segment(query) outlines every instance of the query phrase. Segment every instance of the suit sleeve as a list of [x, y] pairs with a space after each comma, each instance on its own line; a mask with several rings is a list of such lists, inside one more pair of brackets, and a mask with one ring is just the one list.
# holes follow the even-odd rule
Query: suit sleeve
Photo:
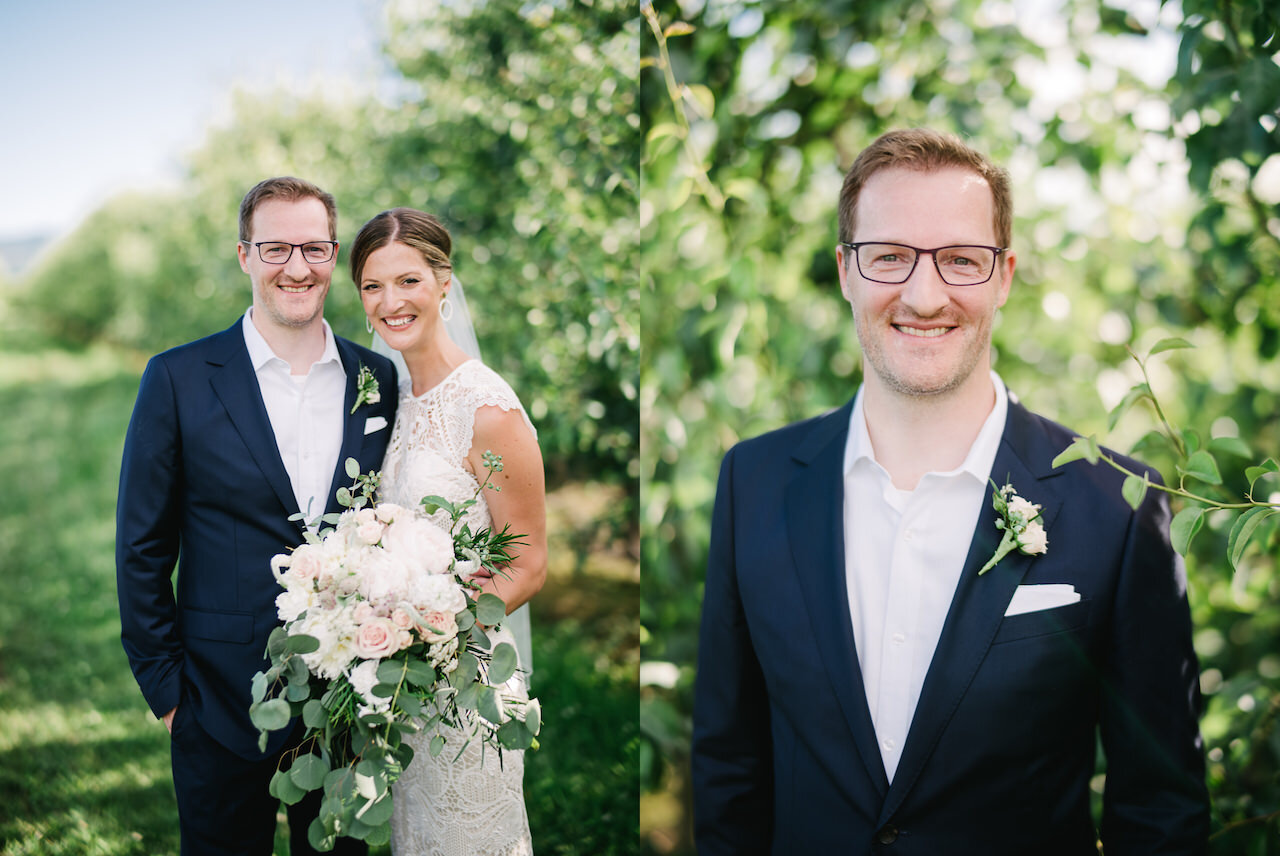
[[153, 357], [144, 372], [124, 446], [116, 514], [116, 570], [123, 645], [140, 688], [153, 713], [159, 718], [179, 703], [183, 653], [176, 626], [176, 609], [171, 580], [179, 552], [179, 518], [181, 502], [181, 449], [173, 381], [163, 360]]
[[692, 766], [695, 831], [698, 850], [701, 855], [768, 853], [773, 827], [773, 766], [767, 690], [750, 636], [738, 586], [734, 531], [733, 450], [722, 464], [714, 509], [701, 623], [693, 723]]
[[1136, 854], [1204, 854], [1207, 844], [1209, 813], [1202, 745], [1197, 722], [1200, 710], [1199, 667], [1192, 643], [1185, 566], [1171, 547], [1169, 536], [1170, 513], [1165, 493], [1154, 491], [1131, 519], [1111, 619], [1111, 651], [1104, 677], [1100, 731], [1107, 764], [1101, 834], [1108, 856]]

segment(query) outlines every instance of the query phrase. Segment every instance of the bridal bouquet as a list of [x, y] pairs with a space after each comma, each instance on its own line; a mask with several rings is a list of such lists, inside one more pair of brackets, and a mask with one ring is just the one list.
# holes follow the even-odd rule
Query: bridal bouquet
[[[535, 748], [541, 720], [539, 704], [504, 689], [518, 666], [513, 645], [492, 644], [486, 631], [505, 619], [505, 603], [468, 580], [479, 570], [501, 575], [518, 537], [504, 530], [472, 532], [462, 518], [476, 498], [455, 505], [437, 496], [423, 498], [421, 511], [374, 500], [379, 474], [362, 475], [354, 458], [345, 463], [354, 486], [337, 494], [346, 511], [321, 518], [326, 526], [291, 553], [274, 556], [271, 567], [283, 589], [275, 603], [284, 626], [273, 631], [268, 642], [269, 669], [254, 676], [250, 712], [264, 750], [269, 732], [287, 727], [299, 715], [307, 729], [302, 745], [285, 757], [270, 783], [271, 794], [292, 805], [312, 790], [324, 788], [321, 810], [307, 834], [314, 848], [330, 850], [338, 834], [378, 844], [388, 841], [392, 785], [413, 759], [414, 749], [402, 739], [407, 732], [436, 729], [429, 752], [461, 752], [472, 740], [496, 750]], [[484, 489], [501, 466], [501, 457], [486, 452]], [[440, 508], [449, 514], [450, 529], [443, 529], [428, 517]], [[440, 726], [456, 729], [449, 747]]]

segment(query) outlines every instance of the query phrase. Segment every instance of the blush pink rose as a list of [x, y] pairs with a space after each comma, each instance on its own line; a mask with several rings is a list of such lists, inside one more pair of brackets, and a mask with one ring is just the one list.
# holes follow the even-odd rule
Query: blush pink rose
[[363, 659], [381, 659], [389, 656], [399, 650], [399, 635], [393, 623], [387, 618], [374, 618], [359, 626], [356, 634], [355, 645], [357, 656]]
[[413, 624], [413, 619], [409, 612], [402, 608], [397, 608], [392, 611], [390, 618], [397, 628], [403, 630], [411, 628]]
[[434, 611], [424, 614], [423, 636], [429, 641], [436, 642], [453, 638], [458, 631], [455, 615], [451, 613], [439, 611]]

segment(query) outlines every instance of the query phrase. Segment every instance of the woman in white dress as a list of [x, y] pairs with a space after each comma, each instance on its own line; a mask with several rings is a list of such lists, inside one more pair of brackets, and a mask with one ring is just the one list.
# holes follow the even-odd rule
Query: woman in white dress
[[[413, 209], [401, 208], [381, 213], [363, 226], [354, 242], [350, 266], [370, 325], [404, 359], [408, 377], [401, 377], [396, 421], [384, 462], [381, 496], [387, 501], [416, 508], [421, 497], [435, 494], [456, 503], [471, 498], [484, 477], [483, 455], [487, 450], [502, 456], [502, 471], [491, 480], [500, 490], [483, 490], [466, 518], [473, 530], [508, 527], [524, 541], [506, 576], [481, 579], [484, 589], [504, 599], [509, 613], [529, 600], [542, 586], [546, 572], [545, 498], [543, 464], [534, 429], [510, 386], [484, 364], [468, 355], [445, 331], [445, 321], [454, 309], [448, 299], [452, 279], [450, 234], [435, 217]], [[411, 736], [416, 758], [393, 787], [392, 850], [395, 856], [514, 856], [533, 853], [522, 788], [523, 752], [483, 749], [474, 742], [455, 760], [462, 741], [446, 730], [447, 746], [433, 759], [427, 748], [432, 732]], [[523, 679], [518, 671], [507, 690], [524, 695]], [[499, 632], [511, 642], [509, 629]]]

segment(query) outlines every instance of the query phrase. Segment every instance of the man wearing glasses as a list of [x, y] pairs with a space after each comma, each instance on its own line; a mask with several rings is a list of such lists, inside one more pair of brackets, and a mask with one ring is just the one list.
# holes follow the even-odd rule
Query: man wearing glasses
[[[1206, 845], [1208, 806], [1198, 725], [1198, 667], [1192, 646], [1184, 569], [1169, 545], [1167, 504], [1155, 490], [1136, 513], [1122, 500], [1120, 474], [1082, 462], [1051, 466], [1074, 434], [1020, 407], [990, 367], [991, 326], [1010, 289], [1017, 258], [1011, 247], [1012, 204], [1007, 173], [957, 139], [923, 129], [887, 133], [860, 154], [846, 177], [840, 199], [837, 264], [864, 357], [863, 386], [844, 408], [737, 445], [725, 456], [718, 487], [703, 608], [694, 716], [693, 770], [696, 835], [701, 855], [816, 852], [850, 854], [1096, 854], [1099, 836], [1109, 854], [1203, 854]], [[1106, 759], [1100, 830], [1090, 812], [1098, 745]], [[1005, 531], [1017, 523], [1011, 552], [996, 555]]]
[[[271, 558], [302, 543], [308, 522], [338, 509], [334, 491], [346, 482], [343, 461], [354, 456], [364, 471], [380, 467], [394, 417], [398, 379], [387, 359], [334, 335], [322, 315], [338, 252], [334, 198], [309, 182], [287, 177], [264, 180], [246, 195], [240, 208], [238, 259], [252, 285], [252, 307], [227, 330], [155, 356], [146, 368], [126, 438], [117, 507], [117, 575], [124, 647], [147, 704], [169, 729], [183, 854], [271, 854], [279, 802], [268, 794], [269, 782], [284, 753], [296, 748], [301, 730], [273, 732], [263, 752], [248, 714], [252, 676], [267, 667], [265, 643], [277, 620]], [[307, 829], [318, 811], [319, 791], [289, 811], [292, 854], [311, 853]], [[358, 395], [357, 381], [365, 368], [374, 376], [381, 395]], [[365, 852], [363, 844], [340, 838], [336, 852]]]

